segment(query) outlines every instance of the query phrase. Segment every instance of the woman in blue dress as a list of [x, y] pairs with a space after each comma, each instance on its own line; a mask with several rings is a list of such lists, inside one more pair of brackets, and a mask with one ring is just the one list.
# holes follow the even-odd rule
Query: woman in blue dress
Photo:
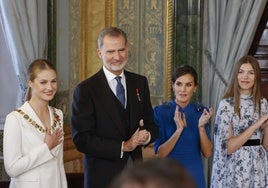
[[268, 104], [266, 99], [261, 97], [260, 74], [260, 70], [258, 62], [253, 56], [243, 56], [236, 64], [233, 72], [233, 76], [225, 94], [219, 105], [215, 121], [214, 144], [214, 148], [213, 163], [211, 181], [211, 188], [217, 188], [221, 187], [228, 188], [268, 188], [268, 160], [267, 156], [268, 142]]
[[210, 157], [212, 153], [212, 144], [210, 140], [208, 122], [213, 113], [211, 108], [209, 109], [203, 106], [203, 105], [191, 103], [191, 99], [197, 88], [197, 72], [190, 66], [186, 65], [178, 68], [174, 73], [172, 79], [172, 86], [174, 93], [175, 99], [154, 108], [154, 113], [155, 121], [159, 128], [159, 136], [155, 142], [154, 146], [155, 152], [159, 157], [169, 157], [174, 159], [183, 165], [192, 177], [193, 177], [198, 188], [205, 188], [206, 186], [202, 161], [202, 153], [204, 157]]

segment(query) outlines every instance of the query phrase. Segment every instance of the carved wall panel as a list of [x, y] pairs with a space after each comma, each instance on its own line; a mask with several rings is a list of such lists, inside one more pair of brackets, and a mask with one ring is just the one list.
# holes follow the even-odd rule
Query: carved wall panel
[[129, 62], [127, 69], [131, 71], [139, 73], [146, 76], [148, 78], [151, 95], [152, 104], [155, 105], [160, 104], [164, 101], [168, 100], [171, 96], [171, 83], [170, 79], [171, 71], [172, 49], [172, 29], [173, 7], [172, 1], [166, 0], [145, 0], [147, 1], [139, 0], [134, 1], [128, 0], [115, 0], [115, 25], [123, 29], [127, 33], [131, 47]]

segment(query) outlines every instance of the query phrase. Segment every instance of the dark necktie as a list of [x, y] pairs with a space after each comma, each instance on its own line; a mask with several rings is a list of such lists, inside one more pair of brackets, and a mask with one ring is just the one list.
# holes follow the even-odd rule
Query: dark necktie
[[121, 82], [121, 78], [122, 77], [119, 76], [115, 77], [115, 78], [117, 82], [116, 91], [116, 95], [118, 99], [124, 107], [125, 105], [125, 93], [124, 88]]

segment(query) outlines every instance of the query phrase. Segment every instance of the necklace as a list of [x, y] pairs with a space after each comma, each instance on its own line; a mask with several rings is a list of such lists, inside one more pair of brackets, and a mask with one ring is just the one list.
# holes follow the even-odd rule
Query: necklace
[[[44, 133], [46, 132], [46, 128], [44, 128], [38, 124], [33, 119], [29, 117], [29, 115], [25, 113], [25, 112], [20, 109], [16, 109], [16, 111], [22, 115], [24, 119], [28, 121], [32, 125], [41, 132]], [[56, 113], [56, 111], [54, 107], [52, 107], [53, 114], [54, 118], [53, 123], [51, 126], [51, 132], [55, 132], [54, 131], [56, 128], [58, 122], [61, 129], [62, 128], [61, 121], [60, 123], [60, 118]]]

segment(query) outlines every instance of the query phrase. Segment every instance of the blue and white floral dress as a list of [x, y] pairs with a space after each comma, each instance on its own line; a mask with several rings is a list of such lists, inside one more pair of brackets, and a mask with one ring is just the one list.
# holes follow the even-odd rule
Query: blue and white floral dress
[[[212, 170], [211, 181], [211, 188], [268, 188], [268, 165], [267, 152], [263, 146], [264, 145], [243, 146], [233, 153], [227, 156], [227, 136], [229, 131], [230, 123], [233, 130], [233, 135], [236, 136], [240, 134], [259, 119], [259, 115], [258, 110], [254, 111], [254, 102], [251, 96], [242, 95], [240, 99], [241, 119], [234, 112], [234, 103], [233, 98], [224, 99], [220, 102], [215, 121], [214, 144], [214, 153]], [[266, 99], [261, 99], [261, 116], [268, 114], [268, 104]], [[257, 129], [250, 139], [263, 139], [263, 133], [261, 129]]]

